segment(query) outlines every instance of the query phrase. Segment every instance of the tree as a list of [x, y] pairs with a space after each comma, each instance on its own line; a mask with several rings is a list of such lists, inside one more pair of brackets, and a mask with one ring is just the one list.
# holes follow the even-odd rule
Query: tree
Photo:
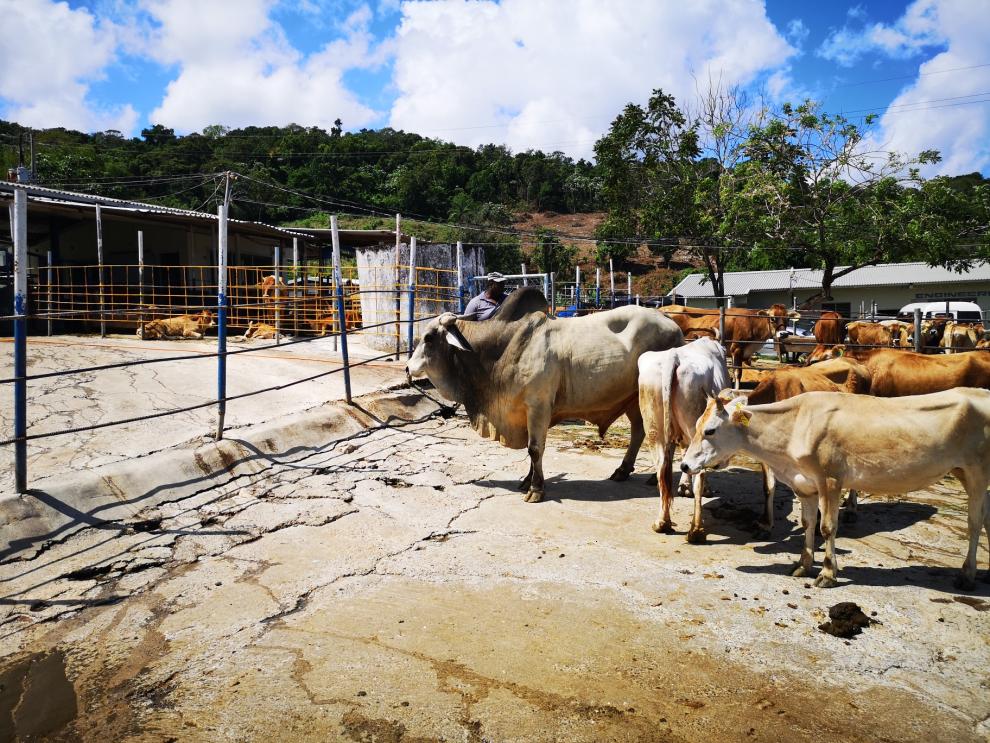
[[[737, 209], [741, 221], [749, 225], [756, 249], [770, 252], [778, 263], [819, 268], [823, 271], [821, 290], [806, 302], [807, 306], [830, 298], [834, 281], [862, 267], [916, 256], [923, 244], [926, 200], [917, 196], [924, 183], [917, 169], [918, 164], [937, 163], [939, 154], [928, 149], [911, 158], [892, 152], [869, 150], [865, 131], [844, 117], [823, 113], [819, 104], [809, 101], [799, 106], [784, 105], [779, 113], [752, 127], [744, 150], [748, 159], [737, 171], [742, 184]], [[873, 117], [866, 117], [867, 129]]]
[[679, 109], [673, 97], [655, 89], [646, 109], [629, 103], [595, 147], [601, 178], [602, 198], [609, 213], [599, 229], [598, 261], [625, 257], [637, 246], [631, 236], [641, 236], [669, 261], [675, 248], [688, 251], [701, 263], [717, 297], [724, 296], [724, 273], [734, 250], [746, 244], [749, 226], [735, 206], [738, 184], [735, 173], [744, 156], [749, 107], [740, 90], [711, 83], [707, 91], [699, 95], [694, 116], [690, 119]]
[[571, 245], [564, 245], [557, 235], [556, 231], [546, 228], [538, 228], [537, 233], [537, 242], [533, 254], [533, 258], [539, 267], [542, 273], [553, 273], [560, 274], [573, 269], [576, 255], [576, 248]]

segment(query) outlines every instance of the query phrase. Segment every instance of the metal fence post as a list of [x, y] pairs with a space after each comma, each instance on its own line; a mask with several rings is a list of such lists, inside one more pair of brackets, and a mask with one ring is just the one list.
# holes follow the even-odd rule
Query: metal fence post
[[281, 272], [280, 274], [281, 254], [281, 244], [279, 243], [274, 246], [274, 298], [275, 302], [274, 313], [275, 337], [276, 345], [280, 345], [280, 338], [281, 334], [280, 321], [281, 317], [280, 310], [281, 295], [280, 290]]
[[14, 300], [13, 304], [14, 348], [14, 392], [15, 488], [17, 493], [25, 493], [27, 489], [27, 451], [26, 438], [27, 432], [26, 331], [27, 297], [27, 193], [22, 189], [15, 189], [11, 213], [14, 238]]
[[218, 358], [217, 373], [218, 422], [215, 439], [222, 440], [225, 418], [226, 404], [226, 364], [227, 300], [226, 296], [228, 280], [227, 270], [228, 254], [228, 232], [227, 227], [230, 191], [230, 174], [227, 173], [224, 202], [218, 207], [218, 285], [217, 304]]
[[458, 314], [463, 314], [465, 309], [464, 292], [463, 259], [463, 245], [461, 241], [457, 241], [456, 246], [456, 268], [457, 272], [456, 276], [457, 286], [458, 310]]
[[581, 303], [581, 271], [579, 265], [575, 267], [575, 291], [574, 293], [575, 309], [574, 315], [578, 317]]
[[407, 356], [411, 357], [413, 351], [414, 335], [415, 314], [416, 270], [415, 264], [416, 258], [416, 237], [412, 236], [410, 240], [409, 263], [408, 279], [407, 283], [408, 291], [408, 309]]
[[726, 346], [725, 341], [725, 331], [726, 309], [725, 304], [721, 303], [719, 307], [719, 341], [725, 349]]
[[610, 289], [610, 307], [613, 308], [615, 307], [615, 284], [614, 269], [613, 260], [611, 257], [609, 261]]
[[551, 311], [550, 313], [552, 317], [556, 317], [556, 302], [555, 277], [555, 273], [551, 272], [549, 275], [550, 295], [551, 299]]
[[299, 267], [299, 259], [298, 238], [293, 238], [293, 289], [290, 295], [292, 298], [292, 321], [293, 333], [298, 334], [299, 330], [298, 321], [299, 289], [300, 276]]
[[632, 303], [632, 284], [631, 273], [627, 271], [627, 305]]
[[395, 241], [395, 280], [394, 284], [395, 294], [395, 360], [399, 361], [401, 353], [401, 244], [401, 214], [396, 213], [396, 218]]
[[104, 294], [104, 263], [102, 229], [102, 217], [100, 204], [96, 204], [95, 210], [96, 226], [97, 250], [98, 272], [99, 309], [101, 338], [105, 338], [106, 332]]
[[341, 352], [342, 358], [345, 389], [345, 400], [350, 405], [352, 401], [352, 397], [347, 338], [346, 317], [342, 277], [338, 224], [336, 215], [331, 215], [331, 226], [334, 273], [333, 279], [336, 286], [336, 299], [339, 323]]
[[914, 350], [919, 353], [921, 353], [923, 349], [922, 326], [922, 314], [920, 306], [913, 309], [914, 339]]
[[526, 269], [526, 264], [524, 261], [521, 265], [521, 273], [523, 276], [523, 286], [528, 286], [528, 281], [526, 277], [527, 270]]
[[601, 271], [600, 267], [596, 267], [596, 276], [595, 281], [596, 285], [595, 292], [595, 302], [596, 308], [600, 307], [601, 299]]
[[144, 246], [143, 231], [139, 230], [137, 233], [138, 259], [138, 280], [139, 284], [138, 291], [138, 326], [143, 337], [144, 311]]
[[47, 250], [47, 314], [47, 335], [52, 336], [52, 294], [53, 272], [53, 250]]

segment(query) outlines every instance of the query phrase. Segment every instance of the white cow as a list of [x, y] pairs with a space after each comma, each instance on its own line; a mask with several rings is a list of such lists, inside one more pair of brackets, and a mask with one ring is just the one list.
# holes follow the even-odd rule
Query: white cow
[[[672, 461], [676, 445], [687, 446], [693, 436], [698, 419], [705, 410], [709, 398], [730, 385], [725, 350], [718, 342], [702, 337], [684, 346], [663, 351], [643, 353], [639, 358], [639, 401], [648, 443], [653, 451], [661, 500], [660, 513], [652, 528], [657, 532], [670, 532], [672, 525], [670, 511], [672, 500]], [[678, 492], [689, 496], [693, 488], [695, 507], [691, 527], [687, 535], [687, 542], [698, 543], [705, 541], [702, 510], [702, 497], [704, 490], [704, 472], [692, 476], [683, 473]], [[767, 500], [762, 526], [769, 530], [773, 523], [773, 474], [764, 468], [764, 483]]]
[[959, 388], [930, 394], [893, 398], [880, 398], [836, 392], [809, 392], [781, 402], [747, 407], [745, 398], [724, 401], [715, 397], [698, 422], [696, 433], [682, 461], [682, 470], [691, 474], [724, 464], [735, 453], [744, 452], [769, 465], [778, 477], [792, 488], [801, 501], [805, 546], [793, 576], [805, 576], [812, 569], [814, 554], [814, 531], [819, 508], [822, 512], [821, 532], [825, 540], [824, 566], [814, 585], [821, 587], [836, 586], [834, 542], [838, 526], [839, 493], [846, 488], [884, 494], [900, 494], [926, 488], [950, 472], [961, 481], [968, 495], [968, 550], [957, 585], [962, 588], [974, 587], [978, 541], [982, 527], [990, 538], [990, 500], [986, 491], [990, 480], [990, 391], [971, 388]]

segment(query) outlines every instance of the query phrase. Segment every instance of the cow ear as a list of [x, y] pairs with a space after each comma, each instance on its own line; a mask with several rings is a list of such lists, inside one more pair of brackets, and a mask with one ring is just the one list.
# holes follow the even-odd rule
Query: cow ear
[[731, 417], [731, 421], [736, 424], [748, 427], [752, 416], [751, 412], [745, 409], [744, 405], [740, 403], [735, 406]]
[[445, 338], [448, 344], [462, 351], [469, 352], [473, 352], [473, 348], [457, 327], [453, 323], [445, 332]]
[[714, 398], [715, 405], [718, 412], [724, 412], [725, 406], [724, 402], [720, 396], [716, 395]]

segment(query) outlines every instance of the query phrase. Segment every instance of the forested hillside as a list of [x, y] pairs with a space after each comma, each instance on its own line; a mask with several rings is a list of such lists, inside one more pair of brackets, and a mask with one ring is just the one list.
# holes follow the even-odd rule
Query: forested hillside
[[[857, 154], [871, 121], [868, 116], [862, 126], [823, 111], [815, 102], [756, 112], [734, 91], [716, 91], [695, 104], [689, 118], [675, 99], [657, 89], [646, 106], [627, 104], [595, 146], [596, 163], [573, 159], [560, 152], [511, 152], [500, 144], [471, 148], [388, 128], [345, 133], [339, 121], [329, 130], [304, 126], [228, 128], [217, 125], [183, 136], [159, 124], [130, 139], [115, 131], [84, 133], [59, 128], [30, 131], [14, 123], [0, 121], [0, 160], [5, 170], [28, 160], [32, 143], [38, 184], [199, 210], [214, 210], [222, 194], [221, 171], [241, 173], [235, 184], [232, 217], [278, 224], [326, 225], [329, 212], [343, 215], [344, 226], [392, 228], [395, 212], [416, 223], [415, 232], [423, 238], [486, 243], [491, 266], [514, 271], [522, 259], [546, 271], [571, 272], [575, 263], [607, 265], [609, 259], [639, 275], [644, 292], [667, 291], [678, 269], [703, 270], [720, 295], [724, 271], [744, 268], [823, 267], [823, 296], [828, 296], [832, 280], [857, 267], [891, 261], [922, 260], [961, 269], [988, 255], [987, 224], [990, 220], [990, 185], [979, 173], [925, 180], [917, 169], [939, 161], [938, 152]], [[584, 234], [543, 228], [555, 225], [552, 215], [597, 212]]]

